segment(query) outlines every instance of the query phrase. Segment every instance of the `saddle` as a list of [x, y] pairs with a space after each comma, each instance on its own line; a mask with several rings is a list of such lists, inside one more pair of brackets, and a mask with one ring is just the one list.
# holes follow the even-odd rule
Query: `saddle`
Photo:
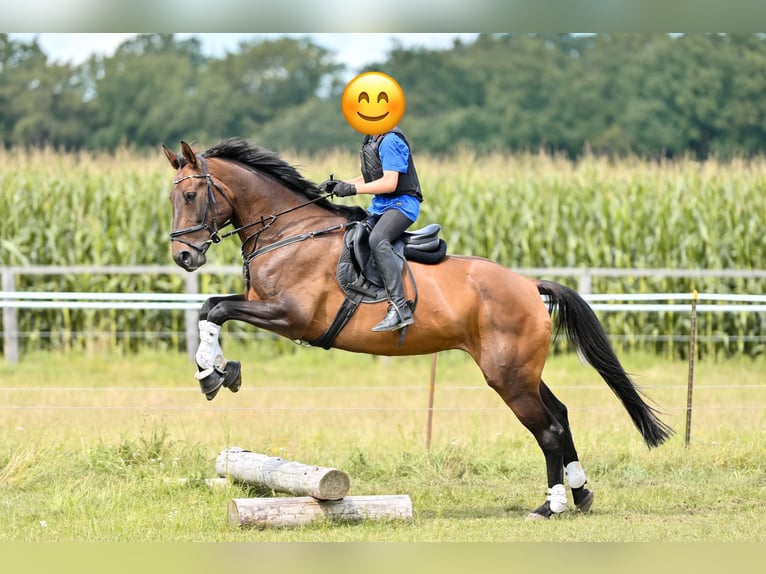
[[[312, 346], [319, 346], [329, 350], [340, 331], [345, 326], [361, 303], [375, 303], [387, 299], [381, 276], [374, 261], [369, 243], [370, 227], [363, 221], [350, 226], [344, 235], [342, 252], [338, 261], [337, 274], [338, 282], [346, 297], [330, 327], [319, 339], [309, 342]], [[404, 272], [405, 266], [415, 293], [415, 299], [412, 305], [413, 311], [417, 301], [417, 287], [406, 261], [413, 261], [426, 264], [436, 264], [445, 259], [447, 250], [446, 242], [438, 236], [442, 226], [438, 224], [431, 224], [423, 228], [406, 232], [392, 246], [400, 264], [400, 272]]]

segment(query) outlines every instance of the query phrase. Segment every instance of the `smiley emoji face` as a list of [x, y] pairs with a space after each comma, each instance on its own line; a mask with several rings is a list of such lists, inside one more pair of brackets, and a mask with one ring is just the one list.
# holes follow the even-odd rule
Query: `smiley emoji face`
[[357, 76], [348, 83], [342, 95], [341, 108], [347, 122], [356, 130], [366, 135], [375, 135], [385, 133], [397, 125], [403, 116], [405, 109], [405, 97], [400, 85], [388, 75], [378, 72], [366, 72]]

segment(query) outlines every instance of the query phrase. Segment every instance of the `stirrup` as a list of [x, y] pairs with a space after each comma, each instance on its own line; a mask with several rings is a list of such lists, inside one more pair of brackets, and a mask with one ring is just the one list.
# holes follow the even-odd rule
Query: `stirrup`
[[227, 361], [222, 370], [216, 366], [208, 369], [202, 370], [195, 374], [195, 378], [199, 380], [201, 391], [209, 401], [215, 397], [222, 386], [228, 388], [235, 393], [241, 388], [241, 363], [237, 361]]

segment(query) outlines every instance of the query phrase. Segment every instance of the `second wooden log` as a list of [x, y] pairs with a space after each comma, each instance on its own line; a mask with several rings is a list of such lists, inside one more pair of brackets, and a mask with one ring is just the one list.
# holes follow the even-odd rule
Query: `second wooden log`
[[251, 484], [296, 496], [309, 496], [319, 500], [339, 500], [347, 495], [350, 485], [349, 475], [337, 469], [305, 464], [252, 452], [238, 447], [231, 447], [221, 452], [216, 459], [216, 472], [222, 477], [228, 477], [237, 482]]
[[271, 527], [292, 527], [305, 525], [314, 522], [325, 520], [332, 522], [360, 522], [366, 520], [374, 520], [379, 521], [394, 520], [412, 522], [413, 518], [412, 504], [409, 495], [380, 495], [376, 496], [351, 496], [335, 501], [319, 501], [311, 497], [243, 498], [236, 498], [229, 501], [227, 517], [230, 526]]

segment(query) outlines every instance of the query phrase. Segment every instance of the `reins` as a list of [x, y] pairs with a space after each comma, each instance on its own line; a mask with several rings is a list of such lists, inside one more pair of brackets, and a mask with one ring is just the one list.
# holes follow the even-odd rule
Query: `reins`
[[271, 244], [255, 250], [245, 256], [243, 249], [243, 260], [245, 264], [249, 264], [256, 257], [277, 249], [294, 243], [299, 242], [346, 228], [358, 222], [346, 222], [337, 225], [315, 231], [306, 232], [298, 235], [288, 237]]

